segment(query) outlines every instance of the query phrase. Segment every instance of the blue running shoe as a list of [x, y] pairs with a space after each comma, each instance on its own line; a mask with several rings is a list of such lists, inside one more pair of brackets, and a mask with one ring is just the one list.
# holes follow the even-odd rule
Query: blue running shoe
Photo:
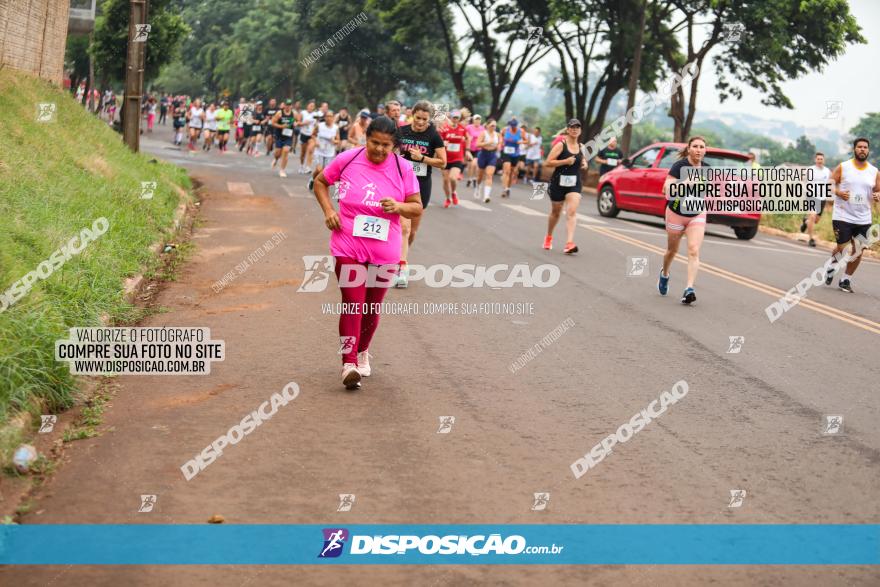
[[669, 275], [664, 277], [661, 270], [659, 279], [658, 284], [658, 290], [661, 295], [666, 297], [668, 290], [668, 285], [670, 277]]
[[689, 287], [684, 290], [681, 300], [681, 304], [690, 305], [696, 301], [696, 297], [694, 288]]

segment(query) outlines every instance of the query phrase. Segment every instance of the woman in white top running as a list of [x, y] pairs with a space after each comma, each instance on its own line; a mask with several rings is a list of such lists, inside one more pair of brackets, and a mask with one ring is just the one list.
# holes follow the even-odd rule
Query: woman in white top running
[[214, 103], [212, 103], [205, 109], [204, 126], [204, 137], [203, 150], [208, 151], [212, 148], [214, 140], [214, 136], [217, 130], [216, 111], [216, 107]]
[[315, 148], [315, 168], [308, 183], [309, 190], [312, 191], [315, 180], [322, 170], [332, 162], [336, 155], [336, 150], [340, 142], [339, 133], [339, 129], [335, 121], [335, 117], [333, 112], [328, 110], [325, 114], [323, 120], [317, 124], [316, 129], [314, 133], [317, 139], [317, 144]]
[[203, 128], [205, 115], [202, 106], [201, 100], [196, 98], [193, 102], [187, 114], [187, 119], [189, 127], [189, 133], [190, 135], [189, 148], [192, 152], [196, 150], [195, 145]]
[[480, 187], [485, 180], [486, 184], [483, 188], [483, 198], [486, 203], [490, 202], [490, 196], [497, 165], [498, 151], [500, 147], [500, 134], [496, 131], [497, 125], [495, 119], [489, 119], [486, 124], [485, 130], [477, 141], [477, 147], [480, 149], [477, 156], [478, 175], [473, 198], [478, 199], [480, 196]]

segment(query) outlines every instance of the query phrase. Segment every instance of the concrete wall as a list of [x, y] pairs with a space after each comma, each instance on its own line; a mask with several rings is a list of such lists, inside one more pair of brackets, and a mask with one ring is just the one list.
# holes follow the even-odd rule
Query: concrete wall
[[57, 84], [62, 84], [65, 46], [67, 36], [69, 0], [0, 0], [0, 65], [19, 70], [25, 71]]

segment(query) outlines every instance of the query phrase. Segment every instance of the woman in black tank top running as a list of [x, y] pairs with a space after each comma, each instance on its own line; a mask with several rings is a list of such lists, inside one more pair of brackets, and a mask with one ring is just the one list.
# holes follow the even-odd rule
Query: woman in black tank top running
[[548, 220], [548, 228], [543, 247], [546, 251], [552, 249], [552, 233], [559, 220], [564, 204], [566, 215], [566, 243], [563, 251], [568, 254], [578, 253], [578, 248], [575, 244], [573, 238], [577, 220], [577, 209], [580, 202], [582, 186], [581, 171], [586, 168], [586, 161], [580, 149], [579, 137], [581, 133], [581, 122], [572, 118], [568, 123], [564, 140], [553, 146], [544, 165], [554, 169], [549, 188], [549, 194], [551, 201], [551, 209]]

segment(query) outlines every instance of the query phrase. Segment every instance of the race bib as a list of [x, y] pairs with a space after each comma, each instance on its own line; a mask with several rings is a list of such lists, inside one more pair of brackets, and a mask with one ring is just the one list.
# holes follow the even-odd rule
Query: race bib
[[389, 228], [390, 223], [388, 219], [365, 215], [357, 215], [354, 220], [353, 236], [364, 238], [369, 238], [383, 241], [387, 241]]
[[284, 128], [283, 130], [282, 128], [282, 135], [286, 137], [291, 137], [293, 134], [293, 129], [288, 128]]
[[186, 118], [184, 117], [179, 117], [178, 120], [179, 123], [184, 123], [186, 122]]
[[850, 203], [858, 205], [862, 205], [867, 203], [867, 196], [863, 193], [859, 193], [857, 194], [852, 194], [850, 198]]
[[254, 125], [252, 128], [252, 132], [257, 132], [261, 131], [261, 126], [259, 125]]
[[616, 159], [607, 159], [607, 165], [611, 167], [616, 167], [618, 164], [618, 160]]
[[244, 124], [244, 122], [243, 120], [239, 120], [238, 124], [238, 128], [243, 128]]
[[447, 148], [449, 152], [459, 152], [460, 150], [461, 145], [458, 143], [452, 143], [448, 144]]
[[577, 175], [561, 175], [559, 185], [563, 187], [571, 187], [577, 185]]
[[428, 165], [423, 161], [415, 162], [417, 161], [410, 161], [414, 172], [416, 176], [422, 177], [427, 175], [428, 169]]
[[504, 154], [513, 155], [516, 151], [516, 147], [512, 146], [506, 146], [502, 149]]

